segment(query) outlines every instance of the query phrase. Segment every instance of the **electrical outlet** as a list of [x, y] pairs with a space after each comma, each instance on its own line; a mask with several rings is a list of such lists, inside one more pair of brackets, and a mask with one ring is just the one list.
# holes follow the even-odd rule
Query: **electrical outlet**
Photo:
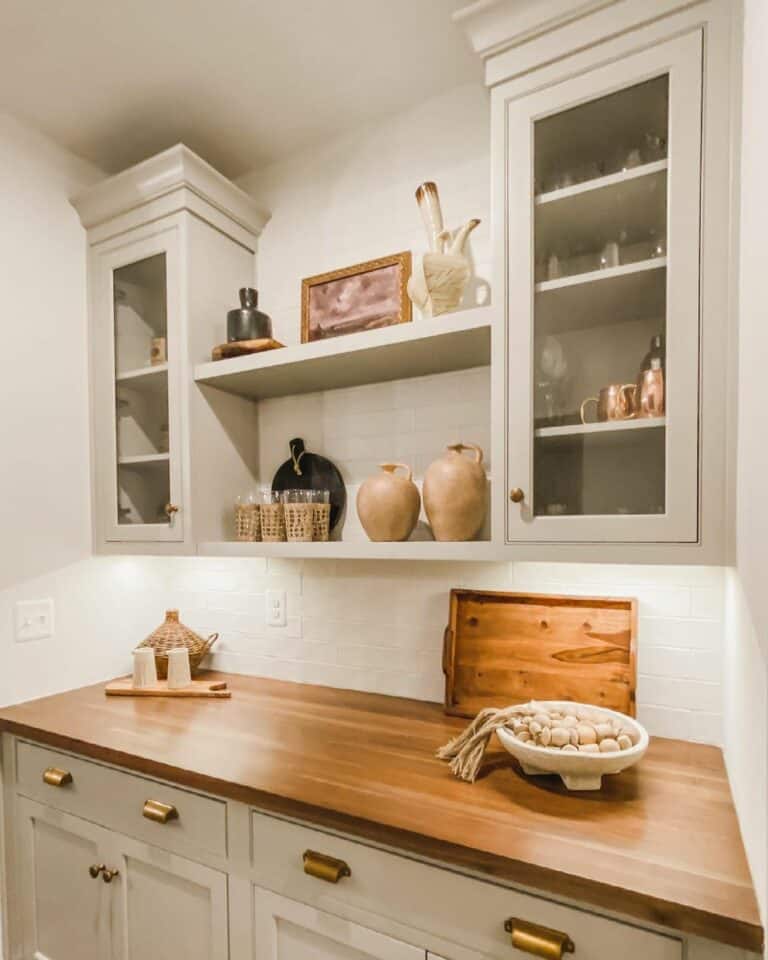
[[37, 601], [18, 601], [15, 605], [15, 639], [17, 643], [47, 639], [53, 636], [54, 630], [54, 607], [53, 600], [49, 598]]
[[284, 627], [287, 625], [286, 592], [278, 590], [267, 590], [266, 595], [266, 622], [267, 626], [278, 627]]

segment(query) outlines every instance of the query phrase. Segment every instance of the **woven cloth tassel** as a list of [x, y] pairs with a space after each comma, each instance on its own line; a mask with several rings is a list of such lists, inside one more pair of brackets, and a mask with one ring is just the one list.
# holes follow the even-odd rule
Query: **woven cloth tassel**
[[491, 736], [497, 729], [506, 725], [514, 716], [531, 712], [531, 704], [522, 704], [500, 709], [488, 708], [482, 709], [465, 730], [437, 751], [438, 758], [450, 761], [450, 769], [459, 778], [468, 782], [474, 782], [478, 774]]

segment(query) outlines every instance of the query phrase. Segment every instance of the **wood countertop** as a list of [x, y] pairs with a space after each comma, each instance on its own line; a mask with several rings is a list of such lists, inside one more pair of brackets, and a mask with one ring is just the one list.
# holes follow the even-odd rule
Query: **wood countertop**
[[487, 770], [474, 785], [458, 781], [434, 754], [466, 721], [446, 717], [438, 704], [232, 675], [225, 675], [234, 694], [230, 701], [106, 698], [101, 684], [0, 710], [0, 729], [83, 755], [324, 826], [463, 869], [527, 886], [731, 945], [762, 951], [763, 932], [721, 753], [717, 748], [655, 738], [640, 765], [606, 780], [600, 793], [571, 794], [553, 777], [526, 778], [500, 749], [489, 754]]

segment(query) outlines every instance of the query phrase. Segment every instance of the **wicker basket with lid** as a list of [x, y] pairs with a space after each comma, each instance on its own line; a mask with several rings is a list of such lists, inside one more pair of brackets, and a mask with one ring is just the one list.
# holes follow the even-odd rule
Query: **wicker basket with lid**
[[167, 678], [168, 658], [168, 651], [175, 648], [183, 647], [188, 650], [192, 674], [196, 673], [202, 660], [210, 650], [218, 638], [218, 633], [213, 633], [206, 640], [180, 622], [178, 610], [167, 610], [164, 622], [138, 645], [141, 647], [150, 647], [154, 650], [158, 678], [163, 679]]

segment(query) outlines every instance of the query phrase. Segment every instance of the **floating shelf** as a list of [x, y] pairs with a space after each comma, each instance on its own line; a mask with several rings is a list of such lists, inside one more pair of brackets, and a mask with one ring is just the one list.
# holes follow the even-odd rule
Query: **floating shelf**
[[545, 193], [538, 194], [535, 199], [536, 206], [564, 200], [574, 196], [624, 183], [638, 178], [645, 177], [667, 170], [668, 166], [668, 159], [664, 159], [642, 165]]
[[373, 542], [365, 540], [296, 543], [232, 542], [205, 542], [199, 544], [198, 553], [204, 556], [231, 557], [269, 557], [291, 559], [376, 559], [442, 561], [484, 561], [493, 562], [504, 558], [499, 547], [487, 541], [449, 542], [424, 541], [388, 542]]
[[666, 258], [660, 257], [626, 265], [541, 283], [536, 286], [536, 316], [537, 330], [550, 334], [665, 316], [666, 298]]
[[657, 417], [617, 421], [602, 422], [540, 428], [535, 430], [534, 435], [536, 439], [573, 438], [622, 434], [666, 427], [666, 417]]
[[155, 365], [139, 368], [116, 374], [116, 381], [119, 383], [134, 382], [153, 378], [166, 373], [168, 368], [167, 363], [164, 363]]
[[118, 466], [148, 466], [165, 463], [169, 462], [170, 456], [169, 452], [154, 454], [127, 456], [118, 458]]
[[421, 319], [387, 328], [283, 348], [254, 355], [204, 363], [196, 366], [194, 378], [197, 383], [253, 399], [264, 399], [348, 387], [483, 366], [490, 363], [491, 307], [480, 307], [428, 319]]

